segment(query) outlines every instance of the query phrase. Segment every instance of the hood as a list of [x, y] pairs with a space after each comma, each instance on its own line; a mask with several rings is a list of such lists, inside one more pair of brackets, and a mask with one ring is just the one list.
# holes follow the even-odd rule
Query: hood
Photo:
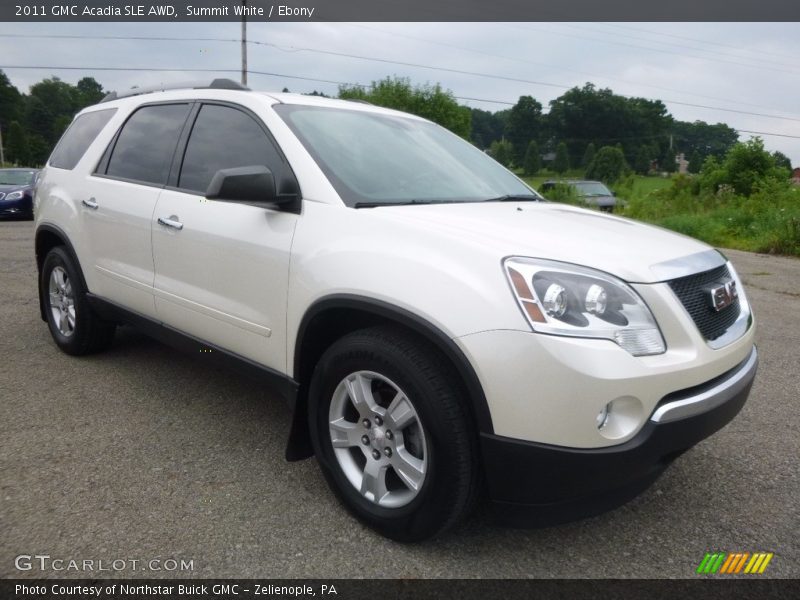
[[590, 204], [594, 204], [598, 205], [603, 206], [615, 205], [617, 200], [615, 196], [609, 195], [586, 195], [580, 197], [583, 202]]
[[25, 191], [31, 189], [34, 187], [28, 184], [23, 185], [17, 184], [0, 184], [0, 192], [5, 193], [9, 193], [15, 191], [21, 190]]
[[522, 256], [555, 260], [582, 265], [608, 272], [632, 283], [652, 283], [663, 280], [663, 270], [653, 266], [710, 250], [709, 246], [692, 238], [631, 220], [562, 204], [539, 202], [488, 202], [386, 207], [359, 210], [374, 211], [376, 217], [397, 222], [407, 221], [418, 229], [425, 229], [496, 253], [499, 260], [508, 256]]

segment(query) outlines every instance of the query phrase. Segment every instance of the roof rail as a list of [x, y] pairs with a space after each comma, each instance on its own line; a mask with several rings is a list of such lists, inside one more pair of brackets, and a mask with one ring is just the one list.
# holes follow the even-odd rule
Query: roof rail
[[163, 91], [182, 89], [215, 89], [238, 90], [250, 91], [249, 88], [233, 80], [225, 78], [217, 78], [209, 82], [205, 81], [199, 82], [188, 82], [157, 85], [158, 86], [136, 87], [119, 93], [114, 91], [107, 94], [100, 102], [102, 103], [122, 98]]

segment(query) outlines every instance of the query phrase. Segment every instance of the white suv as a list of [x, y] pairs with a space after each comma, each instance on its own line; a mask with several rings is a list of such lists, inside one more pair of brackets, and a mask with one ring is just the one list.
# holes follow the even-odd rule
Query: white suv
[[315, 455], [332, 489], [355, 515], [390, 538], [416, 541], [440, 532], [466, 515], [484, 491], [508, 521], [544, 524], [594, 514], [628, 500], [652, 482], [675, 457], [729, 422], [744, 405], [757, 368], [753, 317], [735, 270], [721, 253], [693, 239], [601, 213], [545, 202], [519, 179], [462, 139], [425, 119], [361, 103], [297, 95], [254, 92], [224, 79], [209, 85], [114, 95], [77, 115], [41, 174], [34, 202], [41, 313], [60, 349], [75, 355], [103, 350], [111, 343], [116, 324], [132, 324], [162, 340], [196, 351], [200, 360], [222, 360], [256, 375], [286, 398], [294, 416], [286, 455], [290, 461]]

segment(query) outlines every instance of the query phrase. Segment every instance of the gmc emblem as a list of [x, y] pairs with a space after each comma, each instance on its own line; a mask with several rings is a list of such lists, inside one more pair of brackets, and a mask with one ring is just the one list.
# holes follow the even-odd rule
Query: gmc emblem
[[738, 296], [738, 292], [736, 286], [736, 282], [732, 280], [727, 280], [714, 287], [707, 289], [710, 305], [714, 310], [718, 312], [733, 303]]

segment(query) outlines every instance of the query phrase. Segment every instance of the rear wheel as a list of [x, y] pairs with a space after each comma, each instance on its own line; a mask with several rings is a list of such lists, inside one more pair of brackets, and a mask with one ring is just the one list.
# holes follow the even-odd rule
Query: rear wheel
[[80, 355], [98, 352], [106, 349], [112, 342], [115, 330], [115, 324], [101, 320], [91, 309], [86, 298], [86, 291], [81, 282], [77, 265], [63, 247], [54, 247], [46, 256], [41, 271], [39, 285], [48, 325], [53, 339], [60, 349], [69, 354]]
[[426, 343], [399, 329], [379, 327], [352, 333], [339, 340], [323, 355], [313, 375], [310, 391], [310, 425], [315, 451], [322, 469], [331, 487], [357, 517], [386, 536], [401, 541], [421, 540], [447, 529], [466, 515], [474, 504], [478, 473], [475, 433], [462, 402], [458, 381], [439, 354]]

